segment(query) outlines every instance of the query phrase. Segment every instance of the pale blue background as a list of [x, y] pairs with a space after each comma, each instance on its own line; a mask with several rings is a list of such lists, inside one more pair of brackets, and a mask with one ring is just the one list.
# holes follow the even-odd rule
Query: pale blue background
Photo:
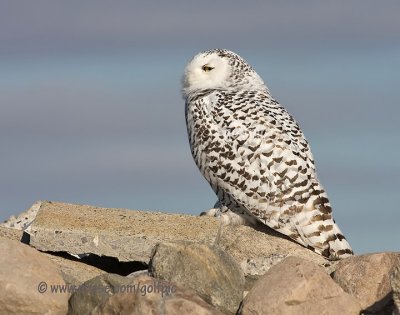
[[211, 48], [226, 48], [236, 51], [252, 64], [267, 83], [274, 97], [284, 104], [299, 122], [311, 144], [319, 176], [331, 199], [336, 219], [357, 253], [388, 250], [400, 250], [400, 211], [398, 203], [400, 168], [399, 132], [400, 30], [400, 0], [265, 1], [58, 1], [2, 1], [0, 8], [0, 220], [29, 207], [35, 200], [44, 199], [112, 207], [158, 210], [196, 214], [214, 204], [215, 197], [193, 163], [188, 146], [184, 121], [184, 103], [180, 95], [180, 78], [186, 62], [199, 51]]

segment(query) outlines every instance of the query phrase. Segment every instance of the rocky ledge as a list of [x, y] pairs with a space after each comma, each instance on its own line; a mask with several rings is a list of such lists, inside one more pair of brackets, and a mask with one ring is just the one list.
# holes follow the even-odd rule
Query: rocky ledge
[[20, 216], [11, 218], [0, 226], [0, 313], [17, 314], [243, 314], [400, 314], [400, 253], [386, 252], [356, 256], [334, 262], [329, 261], [266, 227], [224, 226], [215, 218], [156, 212], [104, 208], [45, 201], [36, 203]]

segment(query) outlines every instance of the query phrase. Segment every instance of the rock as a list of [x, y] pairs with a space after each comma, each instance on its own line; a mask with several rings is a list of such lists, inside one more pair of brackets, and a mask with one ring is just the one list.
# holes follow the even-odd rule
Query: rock
[[177, 242], [173, 243], [161, 243], [156, 246], [154, 253], [149, 266], [149, 270], [152, 276], [175, 283], [183, 287], [193, 289], [206, 301], [226, 313], [236, 313], [243, 296], [244, 282], [243, 272], [235, 260], [228, 254], [217, 246], [188, 242]]
[[400, 266], [396, 266], [398, 267], [394, 268], [393, 272], [391, 276], [391, 285], [393, 292], [394, 308], [393, 315], [400, 315]]
[[121, 291], [125, 292], [134, 282], [134, 278], [125, 277], [115, 274], [103, 274], [87, 281], [80, 286], [76, 287], [76, 291], [72, 295], [69, 301], [69, 315], [90, 314], [94, 310], [96, 306], [104, 302], [112, 295]]
[[396, 265], [400, 265], [400, 253], [375, 253], [351, 257], [341, 260], [337, 265], [334, 275], [334, 279], [344, 290], [358, 299], [363, 309], [369, 312], [376, 312], [383, 309], [391, 300], [391, 292], [390, 275]]
[[[90, 265], [83, 263], [72, 257], [71, 258], [67, 258], [47, 253], [41, 253], [47, 257], [57, 265], [66, 283], [73, 285], [78, 286], [84, 282], [101, 274], [105, 273], [105, 271]], [[13, 240], [20, 241], [22, 238], [23, 231], [11, 228], [8, 228], [0, 226], [0, 237], [1, 237]]]
[[276, 265], [270, 268], [266, 274], [257, 281], [244, 300], [238, 313], [243, 315], [252, 314], [283, 314], [287, 315], [294, 314], [306, 314], [310, 315], [317, 314], [344, 314], [359, 314], [361, 310], [359, 303], [355, 298], [345, 292], [327, 275], [323, 269], [312, 263], [304, 259], [296, 257], [288, 257]]
[[3, 238], [0, 238], [0, 309], [2, 314], [66, 314], [68, 307], [68, 293], [52, 292], [52, 286], [64, 286], [65, 283], [55, 264], [42, 254], [34, 249], [17, 241]]
[[[97, 255], [114, 257], [121, 261], [137, 261], [148, 264], [153, 250], [157, 243], [180, 241], [190, 241], [202, 243], [214, 244], [220, 227], [220, 222], [216, 218], [205, 216], [200, 217], [196, 216], [118, 209], [112, 209], [45, 201], [41, 204], [40, 209], [32, 226], [30, 244], [40, 250], [57, 252], [64, 251], [74, 254], [92, 253]], [[333, 263], [329, 262], [319, 255], [290, 240], [286, 237], [264, 226], [257, 229], [247, 226], [223, 226], [222, 235], [218, 245], [237, 260], [242, 267], [246, 276], [259, 276], [263, 274], [272, 266], [289, 255], [303, 258], [325, 267], [328, 273], [332, 272]]]
[[113, 294], [108, 300], [96, 307], [91, 315], [102, 315], [133, 314], [137, 315], [158, 314], [170, 315], [181, 314], [206, 315], [222, 315], [222, 313], [212, 307], [199, 297], [194, 290], [188, 289], [183, 289], [167, 281], [153, 278], [145, 275], [142, 275], [135, 278], [136, 290], [129, 292]]
[[0, 225], [4, 227], [11, 228], [19, 230], [24, 230], [28, 229], [28, 228], [35, 218], [39, 210], [41, 205], [41, 201], [36, 201], [30, 208], [24, 212], [23, 212], [16, 217], [12, 216], [8, 219], [2, 223]]
[[104, 274], [86, 282], [75, 291], [69, 300], [69, 315], [78, 314], [179, 314], [222, 314], [203, 300], [192, 290], [182, 289], [171, 283], [163, 280], [153, 278], [146, 275], [140, 275], [136, 277], [124, 277], [114, 274]]
[[6, 238], [7, 239], [19, 241], [22, 239], [23, 232], [24, 231], [11, 228], [3, 227], [5, 226], [0, 226], [0, 237]]

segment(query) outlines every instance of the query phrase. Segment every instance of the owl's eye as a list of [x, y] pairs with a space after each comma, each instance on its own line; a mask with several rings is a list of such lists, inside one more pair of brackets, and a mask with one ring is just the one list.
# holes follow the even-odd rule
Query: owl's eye
[[202, 68], [203, 71], [207, 72], [212, 70], [213, 69], [215, 68], [213, 67], [211, 67], [207, 65], [203, 65]]

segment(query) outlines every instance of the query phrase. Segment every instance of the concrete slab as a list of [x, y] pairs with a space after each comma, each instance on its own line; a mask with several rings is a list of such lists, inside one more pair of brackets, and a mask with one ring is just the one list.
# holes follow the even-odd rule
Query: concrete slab
[[[216, 218], [203, 216], [203, 217], [189, 215], [121, 209], [103, 208], [85, 205], [81, 205], [44, 201], [41, 205], [37, 215], [31, 226], [31, 232], [30, 244], [42, 251], [68, 252], [74, 254], [91, 253], [100, 256], [116, 257], [120, 262], [133, 261], [139, 261], [147, 264], [150, 260], [153, 249], [157, 243], [181, 240], [214, 244], [221, 224]], [[256, 276], [264, 274], [269, 268], [288, 256], [297, 256], [311, 261], [325, 268], [328, 273], [333, 270], [334, 264], [320, 256], [264, 226], [255, 229], [247, 226], [224, 226], [218, 245], [236, 259], [243, 269], [245, 276]]]
[[113, 209], [90, 206], [44, 201], [31, 227], [31, 235], [30, 244], [41, 251], [62, 251], [74, 254], [92, 253], [101, 256], [117, 257], [119, 261], [135, 261], [148, 262], [153, 248], [156, 243], [169, 240], [184, 240], [213, 242], [216, 236], [219, 224], [217, 220], [212, 218], [198, 217], [186, 215], [119, 209]]

